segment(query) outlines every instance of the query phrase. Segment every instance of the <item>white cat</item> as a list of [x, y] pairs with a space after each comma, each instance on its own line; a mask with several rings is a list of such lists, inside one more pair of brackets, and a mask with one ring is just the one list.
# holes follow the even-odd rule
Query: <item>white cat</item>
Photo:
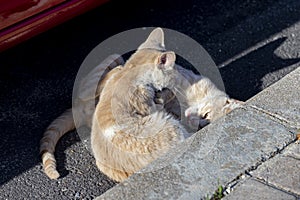
[[176, 85], [175, 91], [171, 92], [170, 90], [164, 90], [159, 93], [157, 99], [161, 98], [160, 103], [165, 104], [165, 108], [170, 112], [176, 116], [183, 116], [186, 118], [181, 119], [189, 125], [193, 130], [202, 128], [211, 122], [228, 113], [234, 109], [243, 105], [244, 103], [235, 99], [230, 98], [226, 93], [221, 90], [219, 90], [211, 80], [204, 76], [195, 74], [190, 70], [184, 68], [176, 64], [176, 68], [182, 76], [181, 78], [177, 79], [178, 81]]

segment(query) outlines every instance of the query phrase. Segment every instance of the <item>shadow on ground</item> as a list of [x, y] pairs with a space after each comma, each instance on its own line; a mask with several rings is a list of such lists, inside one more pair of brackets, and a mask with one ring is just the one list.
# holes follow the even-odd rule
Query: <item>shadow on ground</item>
[[[293, 65], [300, 62], [300, 59], [283, 59], [274, 54], [274, 52], [287, 38], [281, 38], [269, 43], [265, 46], [254, 51], [245, 56], [220, 69], [221, 77], [226, 77], [224, 80], [224, 84], [227, 89], [227, 93], [234, 98], [239, 99], [245, 101], [261, 91], [263, 89], [267, 86], [263, 84], [263, 78], [269, 74]], [[267, 85], [268, 86], [272, 84], [274, 81], [273, 79], [272, 82]], [[294, 69], [297, 66], [290, 68], [290, 70]], [[274, 80], [276, 82], [280, 77]]]

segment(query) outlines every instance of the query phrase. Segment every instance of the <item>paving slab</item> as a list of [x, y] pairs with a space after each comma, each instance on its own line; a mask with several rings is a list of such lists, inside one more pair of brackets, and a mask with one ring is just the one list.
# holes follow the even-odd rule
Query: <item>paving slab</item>
[[299, 67], [287, 75], [282, 79], [271, 86], [262, 91], [260, 94], [255, 96], [248, 101], [248, 103], [264, 110], [283, 119], [285, 119], [293, 126], [299, 128], [300, 126], [300, 67]]
[[222, 199], [227, 200], [257, 200], [262, 199], [283, 200], [294, 200], [298, 199], [294, 196], [285, 192], [279, 190], [257, 181], [253, 179], [248, 179], [240, 185], [232, 192], [227, 196], [226, 196]]
[[287, 153], [286, 150], [282, 155], [278, 155], [264, 163], [251, 173], [253, 176], [267, 183], [276, 187], [295, 194], [300, 197], [300, 175], [299, 171], [300, 167], [300, 159], [293, 158], [294, 151], [296, 155], [298, 150], [298, 154], [299, 152], [300, 144], [292, 144], [294, 149], [290, 149]]
[[[281, 35], [282, 34], [286, 37], [287, 37], [286, 41], [279, 47], [276, 49], [274, 53], [281, 58], [290, 59], [300, 58], [300, 23], [297, 23], [282, 31]], [[298, 4], [298, 8], [294, 8], [297, 9], [299, 9], [300, 7], [299, 6], [300, 4]], [[296, 30], [295, 32], [290, 30], [292, 29]]]
[[[173, 158], [179, 151], [181, 156], [175, 158], [166, 164], [162, 159], [151, 164], [140, 173], [136, 173], [128, 179], [101, 195], [98, 199], [196, 199], [203, 198], [214, 193], [219, 184], [223, 185], [229, 181], [234, 179], [240, 174], [261, 162], [270, 158], [273, 154], [287, 145], [294, 141], [295, 137], [285, 126], [270, 119], [267, 115], [249, 107], [245, 107], [234, 111], [225, 117], [206, 127], [197, 133], [192, 137], [171, 151], [168, 157]], [[172, 154], [173, 150], [177, 153]]]
[[300, 160], [300, 146], [299, 142], [297, 142], [295, 143], [290, 145], [285, 149], [284, 154], [286, 156], [290, 156], [296, 159]]

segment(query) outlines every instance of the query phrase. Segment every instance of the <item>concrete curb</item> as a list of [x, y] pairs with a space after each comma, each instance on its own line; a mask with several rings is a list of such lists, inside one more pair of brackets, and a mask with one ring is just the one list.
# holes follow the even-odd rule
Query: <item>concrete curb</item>
[[[226, 199], [249, 199], [253, 194], [248, 191], [259, 189], [256, 195], [265, 194], [254, 198], [262, 197], [266, 194], [273, 193], [277, 199], [283, 197], [295, 199], [300, 197], [300, 174], [282, 170], [285, 166], [280, 164], [288, 162], [289, 170], [298, 170], [300, 165], [299, 154], [299, 144], [295, 144], [296, 129], [300, 127], [300, 93], [296, 86], [300, 86], [300, 68], [298, 68], [270, 87], [250, 99], [244, 107], [235, 110], [226, 116], [209, 125], [195, 134], [176, 149], [172, 150], [168, 157], [172, 162], [166, 165], [162, 159], [154, 162], [140, 172], [133, 175], [125, 181], [117, 185], [95, 199], [204, 199], [213, 195], [220, 184], [229, 192], [233, 190], [232, 194], [226, 195]], [[174, 159], [173, 155], [182, 150], [186, 151]], [[276, 165], [282, 167], [269, 172], [269, 168]], [[281, 182], [281, 177], [285, 177], [286, 182]], [[287, 155], [293, 155], [289, 160]], [[270, 184], [265, 182], [270, 179]], [[189, 143], [189, 149], [185, 148]]]

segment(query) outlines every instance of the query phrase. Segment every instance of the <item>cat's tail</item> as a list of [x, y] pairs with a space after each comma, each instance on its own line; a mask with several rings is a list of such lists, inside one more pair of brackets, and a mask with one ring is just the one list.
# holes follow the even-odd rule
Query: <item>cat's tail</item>
[[[51, 179], [56, 179], [60, 176], [56, 168], [56, 162], [54, 154], [56, 145], [59, 139], [66, 133], [74, 129], [75, 129], [75, 124], [72, 109], [67, 109], [62, 115], [57, 118], [50, 124], [46, 130], [40, 143], [40, 153], [42, 157], [42, 161], [44, 170], [47, 176]], [[124, 60], [119, 54], [114, 54], [109, 56], [91, 71], [82, 81], [80, 85], [80, 91], [78, 98], [84, 108], [85, 112], [84, 111], [83, 116], [78, 117], [77, 120], [76, 125], [81, 126], [93, 113], [87, 113], [86, 111], [89, 110], [89, 103], [101, 94], [101, 90], [97, 90], [95, 95], [95, 89], [91, 86], [97, 86], [99, 81], [102, 81], [105, 75], [111, 70], [120, 65], [124, 64]]]
[[68, 109], [61, 115], [52, 122], [47, 128], [45, 132], [43, 137], [40, 142], [40, 152], [42, 156], [42, 161], [44, 170], [47, 176], [51, 179], [56, 179], [60, 176], [57, 170], [56, 169], [56, 162], [54, 154], [55, 148], [58, 141], [64, 134], [71, 130], [75, 129], [75, 125], [72, 113], [72, 109]]

